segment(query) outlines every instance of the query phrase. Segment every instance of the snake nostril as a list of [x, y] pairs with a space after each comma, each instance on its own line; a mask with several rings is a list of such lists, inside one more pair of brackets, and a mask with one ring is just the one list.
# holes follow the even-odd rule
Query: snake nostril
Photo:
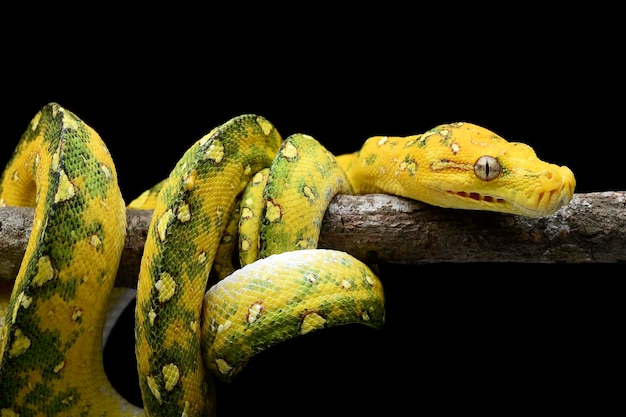
[[546, 176], [548, 180], [552, 180], [553, 176], [553, 173], [550, 171], [549, 170], [546, 174]]

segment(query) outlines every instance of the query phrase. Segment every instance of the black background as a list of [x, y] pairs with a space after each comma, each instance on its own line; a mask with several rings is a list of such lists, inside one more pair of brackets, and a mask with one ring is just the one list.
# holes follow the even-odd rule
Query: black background
[[[8, 17], [22, 23], [19, 29], [3, 29], [2, 96], [0, 164], [4, 164], [32, 116], [45, 104], [53, 100], [71, 110], [100, 133], [116, 161], [120, 184], [127, 202], [166, 175], [186, 148], [212, 128], [238, 114], [250, 112], [268, 117], [284, 137], [295, 132], [310, 133], [334, 153], [353, 151], [370, 135], [414, 135], [441, 123], [466, 120], [488, 127], [509, 140], [529, 143], [543, 160], [570, 166], [577, 178], [577, 192], [624, 190], [624, 72], [617, 11], [597, 9], [540, 10], [520, 9], [463, 10], [447, 5], [436, 11], [431, 9], [261, 10], [238, 5], [236, 10], [92, 10], [79, 18], [56, 6], [34, 19], [30, 9]], [[218, 416], [250, 413], [282, 415], [340, 413], [365, 416], [402, 410], [440, 414], [464, 412], [495, 413], [586, 410], [596, 413], [617, 402], [617, 382], [623, 378], [623, 308], [620, 265], [475, 264], [460, 265], [380, 266], [388, 305], [386, 328], [376, 331], [360, 326], [329, 329], [282, 344], [255, 357], [235, 383], [217, 385]], [[116, 331], [115, 348], [108, 347], [105, 358], [112, 380], [129, 398], [138, 402], [132, 355], [132, 317]]]

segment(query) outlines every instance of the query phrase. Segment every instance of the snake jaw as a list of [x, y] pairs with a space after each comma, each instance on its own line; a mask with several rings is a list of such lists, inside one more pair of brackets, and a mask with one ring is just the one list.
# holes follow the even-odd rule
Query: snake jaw
[[[477, 192], [446, 190], [446, 194], [453, 199], [453, 203], [449, 204], [437, 204], [443, 207], [462, 208], [471, 210], [492, 211], [526, 216], [529, 217], [540, 217], [546, 214], [546, 210], [535, 208], [536, 204], [532, 203], [529, 205], [528, 201], [521, 203], [509, 198], [505, 198]], [[561, 201], [554, 210], [555, 211], [566, 203]], [[546, 193], [542, 193], [537, 198], [537, 202], [543, 198], [540, 196]], [[523, 196], [521, 200], [526, 200]]]
[[523, 207], [511, 199], [484, 193], [484, 192], [458, 190], [447, 189], [445, 192], [446, 196], [441, 198], [447, 202], [437, 200], [434, 204], [438, 206], [458, 209], [459, 208], [471, 210], [491, 211], [515, 214], [520, 214], [529, 215]]
[[537, 174], [525, 176], [531, 180], [528, 186], [520, 190], [502, 183], [492, 183], [493, 187], [483, 189], [479, 188], [486, 183], [470, 184], [464, 184], [456, 187], [448, 185], [445, 189], [445, 196], [433, 203], [446, 207], [494, 211], [531, 217], [542, 217], [553, 213], [569, 203], [573, 197], [575, 186], [575, 178], [569, 168], [555, 166]]
[[508, 200], [500, 197], [496, 197], [491, 195], [485, 195], [478, 192], [457, 191], [451, 190], [444, 191], [448, 194], [463, 198], [464, 199], [468, 199], [489, 204], [506, 205]]

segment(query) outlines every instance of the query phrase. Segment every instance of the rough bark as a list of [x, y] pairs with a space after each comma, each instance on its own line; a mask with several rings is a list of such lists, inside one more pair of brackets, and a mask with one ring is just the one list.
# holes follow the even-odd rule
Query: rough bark
[[[322, 227], [319, 246], [346, 251], [367, 262], [380, 264], [387, 263], [412, 264], [442, 262], [468, 263], [476, 262], [567, 263], [614, 263], [626, 261], [626, 192], [609, 191], [603, 192], [575, 194], [571, 203], [552, 215], [537, 219], [489, 212], [443, 209], [430, 206], [419, 202], [387, 195], [336, 196], [327, 210]], [[0, 279], [11, 280], [16, 276], [25, 249], [32, 224], [33, 210], [29, 208], [0, 207]], [[128, 232], [118, 275], [117, 285], [135, 287], [142, 251], [152, 211], [128, 210]]]

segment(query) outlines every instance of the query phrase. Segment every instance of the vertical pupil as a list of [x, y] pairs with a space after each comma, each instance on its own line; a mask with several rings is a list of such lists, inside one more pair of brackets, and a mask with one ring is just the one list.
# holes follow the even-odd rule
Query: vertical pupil
[[489, 163], [487, 159], [485, 162], [485, 170], [486, 176], [488, 179], [489, 175]]

